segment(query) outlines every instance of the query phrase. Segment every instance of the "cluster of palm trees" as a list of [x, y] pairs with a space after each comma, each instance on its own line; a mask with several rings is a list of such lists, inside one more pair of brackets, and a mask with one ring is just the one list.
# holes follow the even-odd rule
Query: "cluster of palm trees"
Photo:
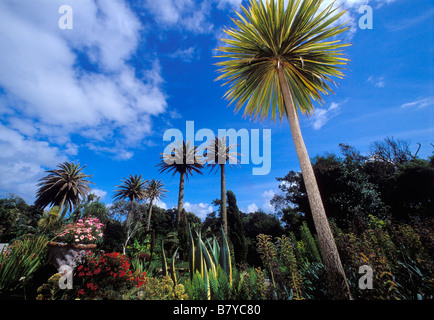
[[227, 141], [226, 137], [218, 137], [216, 136], [204, 150], [198, 150], [198, 146], [192, 146], [189, 141], [185, 141], [173, 143], [169, 146], [170, 152], [161, 154], [161, 161], [158, 165], [160, 173], [166, 172], [170, 172], [174, 175], [178, 173], [180, 177], [178, 201], [178, 205], [177, 224], [179, 224], [181, 215], [183, 208], [184, 188], [185, 178], [189, 178], [194, 173], [202, 174], [202, 170], [205, 164], [209, 166], [212, 170], [220, 168], [221, 176], [221, 212], [224, 229], [227, 235], [228, 228], [227, 222], [225, 165], [228, 164], [230, 165], [239, 163], [238, 156], [241, 154], [230, 151], [237, 145], [227, 145]]
[[[177, 224], [179, 224], [183, 207], [184, 189], [185, 179], [195, 173], [202, 174], [205, 164], [209, 165], [212, 170], [218, 166], [221, 172], [221, 209], [225, 231], [227, 232], [225, 164], [238, 163], [238, 153], [229, 151], [236, 145], [227, 146], [225, 137], [215, 137], [201, 155], [197, 146], [191, 146], [191, 142], [179, 141], [170, 145], [170, 152], [161, 154], [161, 162], [157, 165], [160, 173], [167, 172], [180, 175], [178, 203]], [[86, 166], [80, 167], [80, 164], [66, 162], [59, 165], [58, 169], [48, 170], [48, 175], [40, 180], [37, 191], [35, 205], [42, 208], [49, 206], [59, 206], [59, 212], [63, 212], [59, 219], [63, 218], [67, 210], [63, 210], [64, 204], [69, 203], [68, 209], [74, 209], [91, 191], [90, 185], [92, 182], [86, 179], [92, 177], [83, 173], [82, 171]], [[126, 220], [126, 227], [128, 231], [133, 221], [135, 204], [148, 200], [149, 204], [146, 227], [146, 231], [150, 230], [153, 203], [165, 197], [167, 192], [162, 181], [154, 179], [148, 180], [136, 174], [123, 179], [116, 189], [113, 197], [115, 201], [129, 200], [129, 210]]]
[[[337, 25], [337, 21], [346, 13], [335, 8], [333, 3], [323, 9], [322, 0], [250, 0], [250, 8], [242, 7], [237, 19], [231, 19], [237, 27], [223, 30], [230, 38], [221, 40], [225, 45], [218, 48], [222, 54], [218, 57], [224, 60], [219, 62], [221, 76], [217, 79], [225, 79], [230, 88], [225, 95], [231, 103], [237, 101], [236, 112], [244, 106], [244, 115], [256, 119], [260, 118], [265, 119], [271, 114], [272, 119], [288, 119], [295, 147], [299, 160], [322, 253], [327, 269], [331, 288], [335, 299], [351, 299], [351, 294], [327, 218], [307, 150], [304, 143], [298, 120], [298, 110], [303, 114], [312, 114], [314, 110], [313, 101], [323, 102], [321, 95], [333, 92], [328, 83], [334, 84], [332, 77], [343, 78], [342, 67], [349, 61], [343, 57], [342, 49], [350, 44], [341, 43], [336, 37], [349, 29], [348, 24]], [[183, 142], [174, 147], [171, 155], [163, 155], [165, 162], [160, 164], [160, 172], [169, 171], [180, 174], [180, 187], [178, 211], [182, 210], [184, 179], [194, 172], [200, 173], [203, 165], [196, 161], [196, 147], [187, 148], [190, 144]], [[62, 205], [75, 191], [80, 194], [88, 189], [72, 179], [67, 186], [58, 192], [47, 188], [46, 192], [57, 196], [55, 203]], [[143, 195], [135, 193], [130, 200]], [[220, 166], [222, 177], [224, 176], [224, 166]], [[225, 199], [222, 185], [222, 199]], [[222, 216], [225, 209], [222, 205]]]
[[[81, 172], [87, 166], [68, 162], [60, 163], [57, 169], [47, 171], [48, 175], [41, 179], [38, 185], [39, 187], [36, 194], [35, 206], [42, 208], [49, 206], [55, 206], [59, 207], [59, 213], [64, 213], [57, 218], [62, 219], [68, 210], [63, 210], [65, 203], [69, 204], [67, 208], [71, 210], [77, 207], [82, 200], [91, 192], [90, 184], [94, 183], [86, 179], [92, 177]], [[132, 202], [139, 202], [145, 200], [149, 200], [147, 231], [149, 230], [153, 203], [165, 197], [167, 190], [164, 189], [163, 181], [154, 179], [150, 180], [144, 180], [142, 175], [130, 175], [130, 176], [122, 181], [122, 183], [115, 192], [114, 197], [115, 200], [123, 200], [128, 199], [130, 202], [130, 208], [133, 208]], [[126, 222], [127, 226], [131, 222], [132, 214], [128, 213]]]

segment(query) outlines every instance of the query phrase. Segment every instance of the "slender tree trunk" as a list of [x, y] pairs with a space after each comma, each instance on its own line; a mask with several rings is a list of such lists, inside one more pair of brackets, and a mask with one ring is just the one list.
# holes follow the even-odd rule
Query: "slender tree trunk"
[[224, 231], [226, 235], [228, 235], [228, 231], [227, 214], [226, 194], [225, 175], [225, 166], [224, 164], [220, 164], [221, 180], [221, 212], [223, 223]]
[[183, 208], [184, 189], [184, 183], [185, 175], [182, 171], [180, 174], [180, 177], [179, 191], [178, 204], [178, 208], [177, 219], [177, 223], [176, 221], [177, 227], [180, 223], [180, 218]]
[[126, 248], [129, 241], [131, 237], [131, 232], [130, 227], [133, 214], [133, 205], [134, 205], [132, 200], [130, 200], [129, 204], [129, 208], [125, 224], [126, 228], [126, 234], [127, 234], [125, 242], [123, 248], [123, 254], [126, 254]]
[[63, 217], [62, 212], [64, 205], [64, 204], [66, 200], [66, 192], [62, 199], [60, 204], [59, 205], [59, 212], [58, 212], [59, 214], [57, 220], [63, 219], [64, 215]]
[[348, 283], [342, 265], [334, 238], [328, 222], [314, 173], [310, 160], [301, 132], [298, 120], [298, 115], [294, 105], [291, 93], [286, 79], [282, 67], [278, 68], [278, 76], [285, 103], [293, 139], [300, 164], [305, 185], [315, 226], [318, 235], [320, 247], [327, 270], [328, 278], [334, 299], [343, 300], [352, 298]]
[[153, 199], [151, 198], [150, 200], [148, 214], [148, 218], [146, 231], [149, 231], [150, 229], [151, 218], [152, 210], [152, 205]]

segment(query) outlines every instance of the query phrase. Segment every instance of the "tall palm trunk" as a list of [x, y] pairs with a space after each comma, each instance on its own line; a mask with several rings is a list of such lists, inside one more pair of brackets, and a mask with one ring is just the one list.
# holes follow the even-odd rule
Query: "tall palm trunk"
[[290, 90], [282, 66], [278, 69], [278, 74], [280, 86], [282, 91], [290, 125], [291, 132], [300, 164], [304, 181], [315, 226], [318, 235], [321, 252], [325, 263], [330, 284], [334, 299], [352, 299], [351, 293], [349, 287], [342, 265], [334, 238], [329, 225], [310, 159], [302, 136], [298, 120], [298, 115], [295, 108]]
[[224, 164], [220, 164], [221, 180], [221, 212], [225, 234], [228, 235], [227, 212], [226, 197], [225, 172], [225, 166]]
[[59, 203], [59, 208], [57, 220], [60, 220], [64, 218], [64, 215], [62, 215], [62, 211], [64, 206], [64, 204], [66, 200], [66, 192], [62, 199], [60, 205]]
[[130, 200], [129, 205], [129, 209], [127, 215], [126, 222], [126, 239], [123, 246], [123, 254], [126, 254], [126, 248], [129, 241], [131, 237], [132, 233], [130, 229], [131, 221], [133, 217], [133, 213], [134, 207], [133, 209], [134, 204], [133, 200]]
[[148, 214], [148, 218], [146, 231], [149, 231], [150, 229], [151, 217], [152, 211], [152, 207], [153, 199], [151, 198], [150, 200]]
[[177, 219], [177, 223], [176, 221], [177, 227], [180, 223], [180, 218], [183, 208], [184, 189], [184, 187], [185, 173], [181, 172], [180, 175], [179, 193], [178, 202], [178, 208]]

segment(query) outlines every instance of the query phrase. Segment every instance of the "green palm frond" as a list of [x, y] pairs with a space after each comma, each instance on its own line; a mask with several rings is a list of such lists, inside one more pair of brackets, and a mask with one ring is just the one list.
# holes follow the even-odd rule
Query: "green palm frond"
[[145, 190], [147, 197], [153, 200], [159, 200], [162, 198], [166, 197], [166, 193], [168, 192], [164, 187], [164, 183], [160, 180], [153, 179], [149, 181], [146, 184]]
[[148, 197], [146, 192], [146, 188], [147, 180], [144, 180], [141, 175], [134, 174], [136, 175], [131, 175], [126, 179], [121, 180], [123, 183], [117, 186], [119, 189], [115, 190], [114, 199], [118, 201], [123, 200], [128, 198], [131, 201], [139, 201], [143, 200]]
[[229, 163], [229, 165], [236, 164], [240, 162], [238, 158], [240, 154], [236, 152], [232, 152], [230, 151], [238, 145], [233, 144], [231, 145], [227, 145], [227, 137], [220, 137], [222, 138], [216, 136], [210, 143], [207, 147], [204, 155], [205, 161], [211, 168], [211, 170], [215, 169], [218, 165], [223, 164]]
[[93, 183], [86, 179], [92, 177], [81, 172], [86, 166], [80, 168], [80, 164], [65, 162], [58, 165], [58, 169], [45, 171], [49, 174], [40, 180], [36, 194], [35, 206], [42, 208], [44, 208], [50, 205], [58, 206], [66, 202], [72, 208], [78, 205], [80, 201], [86, 197], [86, 195], [90, 193], [91, 189], [89, 185]]
[[256, 119], [265, 119], [271, 114], [272, 120], [286, 118], [287, 113], [278, 77], [278, 68], [282, 67], [293, 97], [295, 107], [304, 114], [310, 114], [314, 111], [313, 102], [323, 102], [322, 95], [332, 93], [331, 84], [335, 84], [333, 77], [341, 78], [345, 75], [341, 71], [348, 60], [343, 57], [342, 49], [348, 45], [334, 38], [350, 28], [346, 24], [335, 25], [346, 11], [340, 11], [331, 4], [321, 11], [322, 0], [288, 0], [285, 8], [284, 0], [273, 0], [261, 1], [251, 0], [249, 9], [241, 5], [241, 13], [237, 13], [239, 19], [232, 19], [237, 28], [230, 28], [223, 31], [231, 38], [220, 40], [227, 45], [217, 48], [222, 53], [216, 57], [225, 59], [217, 63], [221, 74], [216, 80], [225, 80], [224, 85], [230, 85], [225, 95], [231, 104], [236, 101], [236, 112], [245, 106], [244, 115]]
[[187, 178], [195, 172], [196, 173], [202, 174], [203, 164], [203, 157], [199, 154], [197, 145], [192, 147], [190, 141], [187, 142], [183, 141], [178, 141], [169, 145], [171, 152], [167, 153], [162, 153], [162, 156], [160, 157], [161, 161], [156, 167], [160, 167], [159, 171], [160, 173], [167, 172], [172, 172], [174, 176], [177, 173], [184, 173]]

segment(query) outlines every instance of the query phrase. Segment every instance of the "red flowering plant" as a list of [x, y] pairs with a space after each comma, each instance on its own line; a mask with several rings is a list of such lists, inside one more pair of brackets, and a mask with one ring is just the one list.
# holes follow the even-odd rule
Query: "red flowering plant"
[[101, 243], [103, 238], [103, 234], [104, 224], [100, 222], [98, 218], [92, 217], [90, 216], [79, 220], [75, 223], [69, 223], [56, 235], [55, 240], [58, 242], [73, 244], [97, 244]]
[[99, 256], [92, 254], [86, 256], [80, 263], [75, 270], [74, 279], [74, 285], [78, 284], [77, 298], [82, 299], [117, 299], [130, 290], [135, 287], [140, 287], [146, 282], [145, 273], [131, 270], [129, 260], [125, 255], [117, 252], [105, 253]]

